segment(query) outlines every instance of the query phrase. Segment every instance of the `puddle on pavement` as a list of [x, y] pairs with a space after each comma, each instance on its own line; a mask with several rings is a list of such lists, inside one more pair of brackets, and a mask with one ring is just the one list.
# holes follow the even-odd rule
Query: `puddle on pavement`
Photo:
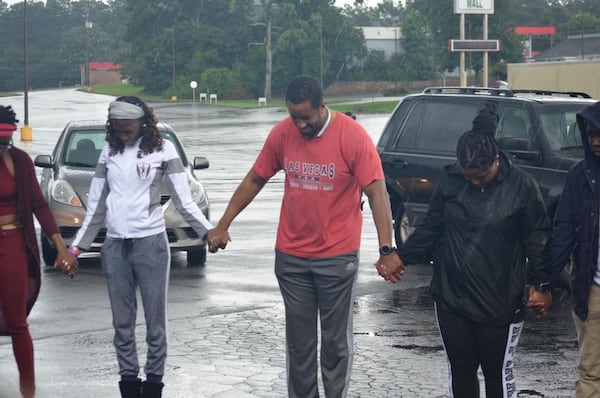
[[[366, 333], [358, 330], [356, 334], [367, 334], [375, 337], [380, 336], [397, 338], [403, 343], [391, 345], [395, 348], [427, 352], [443, 350], [439, 337], [439, 332], [433, 308], [433, 301], [427, 285], [414, 288], [400, 289], [382, 294], [375, 294], [358, 297], [355, 303], [355, 313], [371, 327]], [[554, 298], [554, 302], [546, 318], [542, 320], [537, 319], [532, 311], [526, 311], [525, 326], [521, 335], [518, 350], [522, 353], [540, 355], [540, 352], [569, 352], [577, 349], [577, 341], [570, 310], [570, 297], [562, 297], [559, 292]]]
[[427, 346], [412, 344], [404, 344], [406, 345], [399, 344], [395, 344], [391, 347], [402, 349], [416, 351], [420, 353], [433, 353], [438, 352], [443, 350], [443, 346], [442, 345], [434, 346]]

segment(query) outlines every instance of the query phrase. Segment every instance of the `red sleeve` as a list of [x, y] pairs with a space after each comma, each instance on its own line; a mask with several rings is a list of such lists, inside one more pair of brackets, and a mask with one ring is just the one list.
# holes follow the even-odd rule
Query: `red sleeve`
[[360, 187], [363, 188], [375, 181], [384, 179], [384, 175], [381, 160], [374, 143], [372, 139], [366, 131], [356, 122], [351, 121], [354, 126], [347, 128], [356, 128], [355, 135], [356, 139], [350, 140], [345, 140], [343, 144], [352, 146], [351, 151], [354, 155], [350, 166]]
[[36, 217], [45, 235], [49, 237], [55, 233], [59, 233], [59, 230], [53, 215], [43, 194], [36, 176], [33, 162], [28, 157], [27, 162], [23, 162], [23, 167], [27, 167], [27, 171], [26, 175], [29, 182], [25, 183], [31, 199], [32, 210]]
[[283, 168], [278, 149], [281, 148], [278, 141], [281, 141], [281, 134], [280, 123], [273, 128], [266, 140], [253, 166], [254, 171], [262, 178], [269, 179]]

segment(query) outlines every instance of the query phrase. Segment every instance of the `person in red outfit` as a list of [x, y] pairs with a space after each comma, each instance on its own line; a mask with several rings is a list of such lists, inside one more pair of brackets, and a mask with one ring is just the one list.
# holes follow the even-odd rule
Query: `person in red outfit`
[[62, 272], [72, 277], [77, 270], [77, 260], [67, 249], [61, 237], [55, 221], [40, 188], [31, 159], [27, 153], [13, 146], [12, 136], [17, 127], [16, 115], [11, 106], [0, 106], [0, 335], [10, 335], [20, 377], [20, 389], [23, 397], [34, 397], [35, 390], [33, 343], [28, 329], [27, 316], [34, 304], [40, 288], [40, 256], [36, 238], [33, 217], [35, 215], [46, 235], [50, 236], [58, 254], [55, 266]]

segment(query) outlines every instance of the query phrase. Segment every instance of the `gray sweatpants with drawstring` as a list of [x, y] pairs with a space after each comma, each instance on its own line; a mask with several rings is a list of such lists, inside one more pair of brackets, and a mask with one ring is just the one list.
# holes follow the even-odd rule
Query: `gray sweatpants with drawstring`
[[139, 368], [135, 334], [137, 307], [136, 291], [139, 286], [146, 324], [147, 359], [144, 370], [146, 375], [163, 377], [167, 353], [167, 331], [166, 318], [167, 292], [170, 263], [170, 253], [166, 232], [144, 238], [122, 239], [106, 238], [101, 251], [102, 257], [103, 274], [106, 278], [115, 334], [114, 341], [121, 378], [136, 378], [139, 372]]
[[320, 366], [325, 395], [329, 398], [343, 398], [347, 396], [351, 373], [353, 354], [353, 297], [359, 262], [358, 252], [327, 258], [312, 259], [300, 258], [288, 255], [276, 250], [275, 271], [285, 305], [288, 396], [292, 398], [319, 398], [317, 378], [317, 357], [318, 335], [317, 320], [320, 319], [321, 335]]

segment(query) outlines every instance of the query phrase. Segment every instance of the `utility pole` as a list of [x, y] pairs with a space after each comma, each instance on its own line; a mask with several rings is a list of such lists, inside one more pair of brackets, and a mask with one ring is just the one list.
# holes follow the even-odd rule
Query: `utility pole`
[[323, 19], [322, 15], [319, 14], [317, 15], [319, 23], [320, 41], [320, 82], [322, 88], [323, 86], [324, 64], [323, 59]]
[[29, 125], [28, 100], [28, 88], [29, 84], [28, 71], [28, 26], [27, 5], [27, 1], [25, 0], [23, 1], [24, 29], [23, 46], [24, 66], [24, 124], [21, 130], [21, 141], [32, 141], [32, 129]]
[[86, 45], [85, 58], [86, 56], [85, 65], [85, 71], [84, 75], [85, 83], [87, 87], [87, 92], [91, 92], [91, 82], [90, 63], [89, 58], [90, 36], [90, 32], [93, 26], [92, 22], [89, 21], [89, 11], [86, 15], [85, 27], [86, 35]]
[[272, 37], [271, 39], [272, 31], [272, 22], [270, 17], [267, 23], [267, 31], [265, 45], [266, 58], [265, 65], [265, 82], [264, 95], [268, 102], [271, 100], [272, 88]]
[[173, 26], [172, 37], [172, 95], [171, 100], [173, 101], [177, 101], [176, 88], [176, 70], [175, 49], [175, 26]]

